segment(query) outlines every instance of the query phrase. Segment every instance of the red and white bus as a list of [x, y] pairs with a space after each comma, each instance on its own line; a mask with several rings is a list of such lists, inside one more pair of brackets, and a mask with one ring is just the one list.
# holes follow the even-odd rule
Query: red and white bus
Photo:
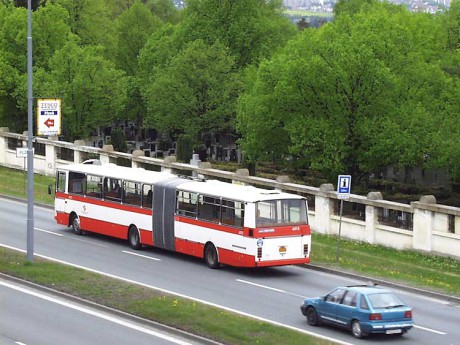
[[298, 195], [213, 180], [202, 181], [190, 179], [167, 173], [118, 166], [113, 164], [100, 165], [94, 164], [73, 164], [57, 167], [55, 198], [55, 218], [57, 223], [72, 227], [74, 233], [93, 232], [127, 240], [132, 248], [137, 249], [147, 245], [203, 258], [209, 267], [216, 268], [223, 264], [240, 267], [252, 267], [275, 266], [310, 263], [311, 231], [308, 223], [306, 199]]

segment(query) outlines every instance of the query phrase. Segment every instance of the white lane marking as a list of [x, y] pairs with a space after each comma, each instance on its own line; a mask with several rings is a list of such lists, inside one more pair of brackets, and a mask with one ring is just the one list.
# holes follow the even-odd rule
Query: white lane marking
[[57, 236], [63, 237], [63, 235], [58, 233], [54, 232], [39, 228], [34, 228], [35, 230], [46, 233]]
[[294, 293], [279, 289], [255, 283], [252, 282], [239, 279], [236, 279], [236, 281], [247, 284], [262, 288], [278, 292], [286, 294], [291, 296], [298, 297], [304, 299], [306, 298], [306, 296]]
[[95, 246], [104, 247], [104, 248], [108, 246], [98, 243], [97, 243], [93, 241], [86, 240], [79, 238], [75, 237], [79, 235], [74, 234], [76, 235], [75, 236], [73, 235], [65, 236], [65, 237], [74, 241], [76, 241], [91, 245]]
[[21, 345], [25, 345], [27, 344], [17, 341], [16, 340], [15, 344]]
[[0, 281], [0, 285], [25, 293], [44, 300], [64, 306], [96, 317], [121, 325], [132, 329], [141, 332], [160, 338], [167, 340], [176, 344], [185, 345], [190, 345], [190, 343], [186, 342], [180, 340], [164, 334], [149, 329], [141, 326], [136, 325], [130, 322], [121, 320], [111, 316], [98, 312], [94, 310], [54, 298], [41, 293], [36, 292], [22, 287], [11, 284], [7, 282]]
[[271, 287], [264, 285], [259, 284], [247, 281], [239, 279], [236, 279], [236, 281], [246, 284], [247, 284], [258, 287], [274, 291], [282, 293], [286, 293], [286, 291], [284, 290], [279, 289]]
[[123, 250], [122, 252], [128, 254], [135, 256], [136, 256], [152, 260], [157, 261], [161, 261], [161, 259], [153, 257], [148, 257], [150, 256], [143, 255], [136, 253], [128, 251]]
[[416, 325], [414, 325], [414, 328], [416, 328], [427, 331], [442, 335], [446, 335], [447, 333], [440, 331], [435, 330], [428, 328]]
[[[108, 277], [130, 283], [149, 288], [180, 297], [193, 301], [218, 308], [230, 312], [240, 315], [252, 318], [257, 320], [300, 332], [312, 336], [339, 344], [346, 345], [353, 345], [352, 343], [348, 343], [337, 339], [325, 336], [312, 332], [275, 321], [260, 317], [234, 309], [189, 296], [169, 290], [125, 278], [89, 268], [85, 266], [73, 264], [65, 261], [34, 253], [36, 256], [55, 262], [57, 262], [65, 265], [82, 269]], [[2, 244], [0, 246], [26, 253], [26, 251], [24, 250]]]

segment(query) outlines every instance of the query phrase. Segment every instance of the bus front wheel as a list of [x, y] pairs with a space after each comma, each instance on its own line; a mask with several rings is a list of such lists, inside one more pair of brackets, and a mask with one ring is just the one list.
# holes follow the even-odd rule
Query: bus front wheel
[[218, 268], [220, 266], [218, 260], [218, 256], [217, 251], [215, 247], [212, 243], [209, 243], [205, 248], [205, 253], [204, 255], [205, 261], [208, 267], [214, 269]]
[[72, 216], [71, 225], [74, 233], [80, 235], [82, 234], [82, 231], [80, 227], [80, 220], [78, 216], [78, 215], [75, 214]]
[[131, 226], [129, 229], [128, 238], [129, 244], [133, 249], [137, 250], [141, 248], [140, 235], [138, 230], [136, 226]]

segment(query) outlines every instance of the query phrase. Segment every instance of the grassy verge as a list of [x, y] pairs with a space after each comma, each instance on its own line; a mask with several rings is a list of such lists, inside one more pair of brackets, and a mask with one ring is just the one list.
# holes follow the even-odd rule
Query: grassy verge
[[[27, 172], [1, 167], [0, 168], [0, 194], [23, 198], [27, 198]], [[54, 185], [55, 178], [36, 174], [34, 176], [34, 197], [36, 202], [48, 204], [52, 205], [54, 202], [54, 195], [48, 195], [48, 185]]]
[[453, 295], [460, 296], [460, 261], [451, 258], [424, 254], [415, 251], [403, 250], [397, 250], [381, 246], [358, 242], [341, 240], [339, 261], [336, 260], [337, 246], [337, 238], [314, 233], [312, 237], [312, 253], [311, 262], [320, 265], [332, 268], [382, 279], [415, 287], [422, 288]]

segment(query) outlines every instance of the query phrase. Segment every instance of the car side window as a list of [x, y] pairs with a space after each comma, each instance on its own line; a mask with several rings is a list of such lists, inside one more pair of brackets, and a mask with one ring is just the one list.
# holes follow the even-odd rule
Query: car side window
[[353, 291], [348, 291], [344, 297], [342, 303], [342, 304], [350, 306], [356, 307], [357, 301], [357, 293]]
[[368, 311], [369, 307], [366, 300], [362, 294], [360, 300], [360, 305], [362, 309], [367, 309]]
[[325, 301], [327, 302], [336, 303], [340, 303], [346, 290], [338, 288], [327, 295]]

